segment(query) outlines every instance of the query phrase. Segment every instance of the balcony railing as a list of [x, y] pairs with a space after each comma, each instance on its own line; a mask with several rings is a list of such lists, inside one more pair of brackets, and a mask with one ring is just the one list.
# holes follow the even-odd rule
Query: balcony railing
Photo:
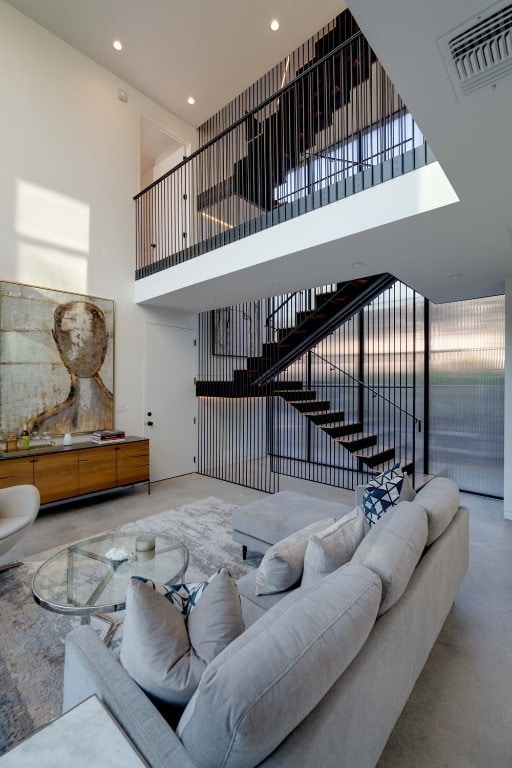
[[142, 278], [355, 193], [421, 166], [434, 159], [426, 145], [422, 134], [361, 32], [356, 32], [324, 56], [325, 47], [319, 46], [288, 83], [206, 143], [172, 170], [136, 196], [136, 278]]

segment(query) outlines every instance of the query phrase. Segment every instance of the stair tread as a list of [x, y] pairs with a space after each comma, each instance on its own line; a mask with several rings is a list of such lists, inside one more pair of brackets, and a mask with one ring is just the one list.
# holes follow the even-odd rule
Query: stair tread
[[381, 446], [383, 445], [377, 445], [373, 446], [370, 446], [366, 448], [358, 450], [354, 455], [358, 458], [370, 458], [384, 452], [394, 449], [394, 445]]
[[307, 394], [314, 394], [316, 397], [317, 393], [316, 390], [306, 389], [297, 389], [291, 388], [293, 389], [280, 389], [278, 390], [280, 394], [292, 394], [296, 395], [298, 391], [299, 392]]
[[352, 433], [344, 436], [340, 436], [334, 439], [340, 442], [355, 442], [362, 439], [373, 438], [378, 436], [374, 433], [369, 433], [360, 432], [356, 433]]

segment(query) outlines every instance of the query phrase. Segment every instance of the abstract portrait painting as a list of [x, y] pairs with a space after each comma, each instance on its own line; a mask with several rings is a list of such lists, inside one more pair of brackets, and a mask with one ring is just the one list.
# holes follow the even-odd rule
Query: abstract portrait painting
[[87, 432], [112, 428], [114, 416], [113, 389], [113, 365], [114, 302], [106, 299], [7, 282], [0, 282], [0, 429], [2, 433], [19, 431], [25, 422], [29, 430], [50, 435]]

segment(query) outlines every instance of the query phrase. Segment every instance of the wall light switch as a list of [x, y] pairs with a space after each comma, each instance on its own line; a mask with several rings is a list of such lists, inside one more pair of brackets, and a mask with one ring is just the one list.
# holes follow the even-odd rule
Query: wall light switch
[[126, 407], [125, 403], [118, 403], [116, 406], [116, 413], [123, 413], [126, 411]]

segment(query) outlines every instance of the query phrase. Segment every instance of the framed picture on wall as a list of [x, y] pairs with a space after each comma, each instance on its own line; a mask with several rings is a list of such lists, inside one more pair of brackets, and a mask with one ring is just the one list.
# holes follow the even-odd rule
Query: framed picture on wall
[[212, 349], [214, 355], [241, 357], [255, 356], [261, 354], [261, 335], [260, 302], [256, 301], [236, 306], [212, 310]]
[[111, 300], [21, 284], [0, 281], [0, 433], [19, 432], [25, 422], [30, 432], [51, 435], [86, 432], [114, 428], [114, 302]]

